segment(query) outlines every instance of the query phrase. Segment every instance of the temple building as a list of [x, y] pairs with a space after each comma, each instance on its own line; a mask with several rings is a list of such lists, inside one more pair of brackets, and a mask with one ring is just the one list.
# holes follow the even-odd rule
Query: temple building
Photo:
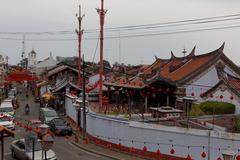
[[198, 103], [210, 100], [213, 101], [221, 101], [235, 104], [236, 108], [236, 113], [240, 113], [240, 68], [228, 58], [223, 51], [225, 43], [223, 43], [221, 47], [209, 53], [201, 54], [196, 55], [195, 51], [196, 47], [194, 47], [190, 53], [183, 57], [176, 57], [172, 51], [171, 54], [171, 58], [167, 59], [163, 59], [156, 57], [154, 63], [150, 65], [139, 67], [137, 73], [130, 75], [126, 73], [119, 75], [113, 73], [106, 75], [106, 79], [104, 84], [109, 90], [107, 93], [111, 102], [124, 103], [130, 105], [130, 108], [134, 106], [139, 107], [144, 106], [143, 110], [147, 111], [151, 107], [171, 106], [180, 109], [187, 111], [192, 105], [192, 103]]

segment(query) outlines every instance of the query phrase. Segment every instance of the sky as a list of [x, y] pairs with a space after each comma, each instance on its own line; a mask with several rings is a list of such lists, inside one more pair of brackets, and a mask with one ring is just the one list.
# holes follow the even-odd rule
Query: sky
[[[99, 29], [99, 17], [96, 10], [100, 5], [100, 0], [0, 0], [0, 53], [4, 56], [8, 56], [10, 64], [16, 64], [21, 59], [22, 47], [22, 34], [2, 34], [6, 32], [44, 32], [67, 31], [74, 31], [77, 27], [76, 13], [78, 12], [78, 6], [81, 2], [82, 11], [85, 15], [82, 23], [82, 27], [85, 31], [83, 36], [82, 53], [84, 53], [86, 60], [98, 62], [99, 58], [98, 32], [89, 33], [90, 30]], [[155, 56], [163, 58], [169, 58], [172, 50], [176, 56], [183, 56], [182, 50], [184, 46], [189, 53], [196, 44], [196, 54], [202, 54], [210, 52], [220, 47], [226, 41], [224, 52], [233, 62], [240, 66], [240, 60], [238, 57], [240, 49], [239, 42], [240, 28], [236, 28], [217, 30], [193, 32], [173, 34], [164, 34], [152, 36], [130, 37], [120, 37], [125, 35], [168, 32], [172, 31], [190, 29], [205, 27], [215, 27], [231, 25], [240, 25], [240, 20], [207, 24], [203, 25], [188, 25], [177, 27], [169, 27], [154, 29], [144, 30], [105, 32], [105, 37], [113, 36], [113, 39], [105, 39], [104, 46], [104, 58], [112, 63], [117, 62], [129, 64], [150, 64], [154, 62]], [[124, 26], [151, 24], [192, 19], [220, 16], [235, 14], [239, 14], [240, 0], [104, 0], [106, 9], [108, 9], [105, 20], [105, 28]], [[26, 51], [27, 53], [34, 49], [37, 53], [38, 61], [48, 57], [51, 51], [54, 56], [77, 56], [77, 47], [76, 34], [58, 35], [26, 35]], [[69, 39], [65, 41], [49, 41], [49, 39]], [[6, 38], [10, 38], [15, 40], [6, 40]]]

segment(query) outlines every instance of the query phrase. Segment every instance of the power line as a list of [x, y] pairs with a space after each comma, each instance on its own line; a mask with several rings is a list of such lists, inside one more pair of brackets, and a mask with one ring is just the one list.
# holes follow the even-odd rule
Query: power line
[[[189, 33], [205, 31], [210, 31], [226, 29], [230, 29], [239, 28], [240, 26], [240, 25], [232, 25], [230, 26], [217, 27], [207, 28], [193, 29], [185, 30], [181, 30], [165, 32], [152, 33], [142, 34], [127, 35], [115, 36], [106, 36], [105, 39], [111, 39], [126, 38], [130, 38], [147, 37], [163, 35], [180, 34], [185, 33]], [[27, 41], [47, 41], [45, 42], [54, 41], [75, 41], [78, 39], [74, 38], [69, 38], [47, 39], [46, 38], [40, 39], [32, 39], [28, 38]], [[5, 40], [9, 40], [18, 41], [23, 39], [17, 38], [12, 38], [0, 37], [0, 39]], [[98, 38], [83, 38], [83, 40], [96, 40], [100, 38]]]
[[[230, 21], [235, 20], [239, 20], [240, 18], [240, 14], [234, 14], [230, 15], [220, 16], [210, 17], [204, 18], [192, 19], [177, 21], [173, 21], [160, 23], [156, 23], [139, 25], [135, 25], [125, 26], [115, 27], [105, 28], [105, 31], [111, 32], [115, 31], [119, 31], [119, 30], [123, 31], [132, 30], [149, 29], [165, 27], [173, 27], [185, 25], [202, 24], [212, 23]], [[57, 35], [55, 34], [60, 35], [75, 34], [75, 31], [63, 30], [61, 31], [54, 31], [34, 32], [0, 32], [0, 34], [19, 35], [19, 34], [32, 35]], [[99, 29], [89, 29], [91, 30], [86, 30], [85, 33], [95, 33], [99, 32]]]

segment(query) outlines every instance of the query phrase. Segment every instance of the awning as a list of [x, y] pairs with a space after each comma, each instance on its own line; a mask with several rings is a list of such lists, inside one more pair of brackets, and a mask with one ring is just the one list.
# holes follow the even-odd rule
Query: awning
[[6, 136], [10, 136], [14, 137], [16, 133], [13, 131], [3, 126], [0, 126], [0, 134], [3, 134], [1, 133], [8, 135]]

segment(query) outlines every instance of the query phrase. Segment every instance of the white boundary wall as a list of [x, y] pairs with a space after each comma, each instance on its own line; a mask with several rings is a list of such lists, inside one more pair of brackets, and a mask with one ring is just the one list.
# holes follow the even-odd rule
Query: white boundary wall
[[[105, 115], [99, 115], [90, 111], [86, 115], [87, 125], [87, 133], [93, 136], [113, 143], [117, 143], [117, 145], [120, 141], [122, 145], [136, 148], [141, 149], [145, 146], [147, 146], [148, 150], [155, 152], [158, 148], [158, 142], [161, 153], [169, 154], [170, 149], [172, 144], [175, 145], [174, 148], [176, 152], [175, 156], [185, 157], [189, 154], [196, 160], [202, 159], [201, 154], [203, 151], [203, 146], [205, 146], [205, 153], [208, 149], [208, 143], [210, 139], [210, 159], [216, 159], [220, 156], [224, 149], [227, 149], [229, 146], [237, 153], [238, 148], [240, 148], [240, 135], [225, 132], [221, 132], [192, 129], [188, 129], [176, 127], [169, 127], [165, 126], [132, 121], [127, 121], [113, 117], [103, 116]], [[76, 111], [73, 106], [71, 101], [73, 97], [69, 96], [66, 96], [65, 104], [66, 108], [66, 112], [69, 117], [76, 121]], [[189, 151], [187, 146], [190, 146]], [[218, 148], [221, 148], [220, 153]]]

